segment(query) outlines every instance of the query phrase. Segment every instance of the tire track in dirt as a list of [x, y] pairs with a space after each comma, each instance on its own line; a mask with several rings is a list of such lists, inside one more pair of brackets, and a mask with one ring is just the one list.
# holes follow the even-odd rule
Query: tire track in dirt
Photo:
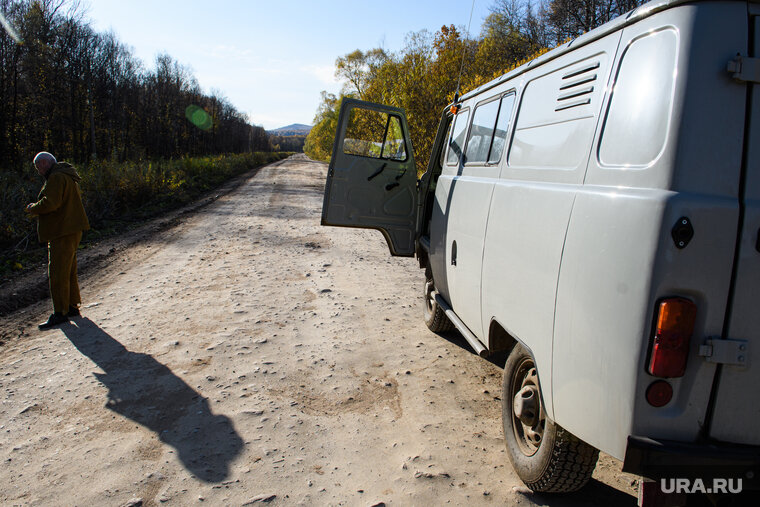
[[147, 505], [239, 505], [274, 495], [271, 504], [334, 505], [441, 505], [634, 505], [629, 476], [619, 473], [619, 463], [604, 456], [588, 489], [566, 498], [527, 493], [508, 465], [501, 432], [501, 368], [474, 355], [457, 335], [441, 337], [429, 332], [422, 322], [422, 274], [414, 260], [389, 258], [384, 238], [377, 232], [319, 226], [325, 165], [297, 156], [265, 168], [233, 190], [138, 243], [120, 248], [101, 269], [89, 270], [83, 277], [84, 318], [43, 334], [34, 325], [48, 313], [46, 300], [1, 318], [0, 329], [8, 330], [7, 344], [0, 349], [0, 504], [122, 505], [138, 497]]

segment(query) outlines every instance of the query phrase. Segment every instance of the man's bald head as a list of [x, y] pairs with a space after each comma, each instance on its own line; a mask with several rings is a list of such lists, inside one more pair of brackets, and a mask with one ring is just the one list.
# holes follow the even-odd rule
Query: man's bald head
[[56, 158], [51, 154], [47, 152], [40, 152], [34, 157], [33, 163], [39, 174], [44, 176], [57, 162]]

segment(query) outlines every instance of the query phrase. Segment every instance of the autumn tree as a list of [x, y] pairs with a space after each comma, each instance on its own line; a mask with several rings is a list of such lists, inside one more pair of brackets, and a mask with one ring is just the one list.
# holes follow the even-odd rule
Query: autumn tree
[[0, 11], [5, 21], [0, 31], [0, 166], [5, 170], [20, 167], [42, 148], [64, 158], [84, 162], [98, 157], [121, 161], [139, 158], [164, 158], [223, 153], [271, 150], [267, 134], [262, 127], [251, 125], [249, 119], [219, 94], [204, 94], [191, 71], [165, 53], [157, 58], [154, 70], [146, 70], [130, 49], [119, 41], [113, 33], [98, 33], [88, 25], [76, 0], [0, 0]]
[[[442, 109], [451, 102], [457, 89], [466, 92], [493, 79], [570, 38], [576, 37], [642, 4], [644, 0], [494, 0], [478, 38], [462, 37], [463, 30], [454, 26], [444, 26], [432, 35], [428, 31], [415, 32], [408, 35], [404, 46], [399, 52], [390, 54], [380, 49], [365, 51], [358, 50], [336, 59], [336, 76], [344, 81], [344, 95], [403, 108], [406, 113], [418, 171], [424, 170], [428, 160]], [[306, 140], [305, 151], [312, 159], [329, 160], [336, 129], [340, 100], [333, 95], [322, 92], [322, 103], [314, 121], [315, 125]]]
[[377, 48], [364, 52], [357, 50], [337, 59], [335, 65], [335, 76], [345, 81], [343, 93], [353, 95], [365, 100], [367, 87], [377, 78], [377, 72], [388, 59], [388, 56], [383, 49]]
[[313, 159], [326, 161], [330, 159], [336, 132], [340, 107], [343, 97], [337, 97], [333, 94], [323, 91], [321, 94], [321, 102], [318, 110], [313, 122], [313, 126], [305, 141], [304, 148], [304, 152]]

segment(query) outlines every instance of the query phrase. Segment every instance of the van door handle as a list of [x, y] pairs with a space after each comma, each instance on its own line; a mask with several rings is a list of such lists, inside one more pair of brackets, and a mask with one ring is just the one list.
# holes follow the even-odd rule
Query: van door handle
[[388, 163], [383, 163], [381, 167], [375, 172], [367, 178], [367, 181], [370, 181], [381, 173], [382, 173], [385, 168], [387, 164]]
[[756, 251], [760, 252], [760, 229], [758, 229], [757, 238], [755, 248], [756, 246]]

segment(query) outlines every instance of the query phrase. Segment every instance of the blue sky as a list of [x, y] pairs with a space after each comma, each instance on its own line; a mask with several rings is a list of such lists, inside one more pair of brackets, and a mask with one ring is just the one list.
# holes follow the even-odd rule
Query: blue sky
[[[466, 28], [470, 15], [472, 0], [386, 0], [375, 2], [341, 0], [307, 1], [218, 0], [214, 2], [195, 0], [88, 0], [86, 17], [97, 31], [113, 30], [121, 42], [132, 47], [135, 54], [147, 68], [153, 69], [156, 55], [164, 52], [191, 69], [205, 92], [217, 91], [224, 96], [239, 110], [248, 114], [252, 123], [271, 129], [294, 123], [311, 123], [319, 103], [321, 90], [338, 93], [341, 85], [333, 79], [335, 59], [357, 49], [365, 50], [378, 47], [394, 52], [403, 47], [406, 34], [426, 29], [433, 33], [443, 25], [453, 24]], [[489, 13], [494, 0], [475, 0], [471, 33], [479, 34], [483, 20]], [[383, 5], [382, 13], [376, 6]]]

